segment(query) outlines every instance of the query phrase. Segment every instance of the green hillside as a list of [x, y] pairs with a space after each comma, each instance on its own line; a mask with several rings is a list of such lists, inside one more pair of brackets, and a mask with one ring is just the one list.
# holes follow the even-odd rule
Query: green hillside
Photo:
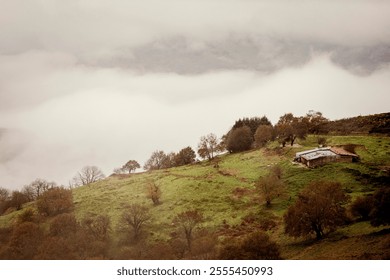
[[[195, 209], [204, 214], [205, 219], [201, 226], [209, 232], [214, 232], [219, 240], [234, 235], [234, 231], [246, 230], [250, 227], [262, 227], [262, 223], [272, 220], [274, 225], [266, 229], [272, 240], [277, 242], [281, 249], [282, 258], [293, 259], [346, 259], [383, 258], [390, 255], [390, 240], [388, 232], [389, 227], [373, 227], [367, 222], [356, 222], [340, 228], [322, 241], [315, 241], [311, 238], [291, 238], [284, 234], [282, 217], [289, 205], [293, 203], [300, 190], [313, 180], [320, 179], [339, 181], [352, 198], [375, 191], [379, 187], [388, 185], [390, 161], [390, 138], [369, 136], [331, 136], [327, 138], [329, 145], [356, 144], [356, 152], [360, 157], [359, 163], [334, 163], [313, 169], [309, 169], [292, 161], [296, 152], [316, 147], [316, 137], [310, 136], [293, 147], [280, 148], [277, 143], [271, 143], [265, 148], [237, 154], [227, 154], [219, 156], [218, 166], [213, 162], [205, 161], [186, 166], [136, 174], [122, 175], [113, 175], [99, 182], [73, 189], [76, 217], [80, 220], [88, 214], [107, 214], [111, 218], [112, 238], [114, 244], [120, 242], [121, 237], [117, 230], [120, 226], [120, 218], [126, 204], [139, 203], [148, 207], [152, 217], [144, 228], [145, 238], [150, 244], [169, 241], [174, 230], [173, 220], [177, 214], [187, 210]], [[271, 207], [267, 207], [259, 201], [259, 196], [255, 190], [255, 180], [269, 172], [269, 167], [278, 165], [283, 169], [282, 178], [287, 190], [285, 194], [272, 201]], [[146, 185], [152, 181], [162, 190], [161, 203], [155, 206], [146, 194]], [[0, 217], [0, 226], [4, 226], [17, 216], [16, 211], [8, 215]], [[252, 222], [243, 223], [249, 217]]]

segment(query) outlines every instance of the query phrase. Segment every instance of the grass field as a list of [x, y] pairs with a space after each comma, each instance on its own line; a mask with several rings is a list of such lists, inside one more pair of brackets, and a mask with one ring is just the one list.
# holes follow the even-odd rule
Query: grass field
[[[388, 183], [390, 160], [390, 138], [369, 136], [327, 136], [329, 145], [353, 144], [360, 145], [356, 151], [360, 157], [359, 163], [335, 163], [312, 169], [307, 168], [292, 162], [295, 152], [316, 147], [316, 137], [310, 136], [295, 147], [287, 147], [277, 151], [272, 148], [277, 146], [274, 142], [266, 149], [254, 150], [242, 153], [221, 155], [219, 167], [215, 168], [213, 162], [202, 162], [186, 166], [137, 174], [114, 176], [93, 184], [73, 189], [76, 216], [80, 219], [88, 214], [106, 214], [110, 215], [115, 241], [115, 230], [119, 225], [120, 217], [126, 204], [139, 203], [148, 207], [152, 217], [147, 228], [149, 242], [168, 240], [172, 231], [172, 221], [177, 214], [186, 210], [195, 209], [203, 213], [205, 220], [201, 226], [211, 231], [217, 231], [225, 225], [234, 226], [239, 225], [244, 217], [250, 214], [260, 218], [272, 215], [278, 225], [268, 232], [273, 240], [280, 245], [283, 259], [342, 259], [381, 258], [390, 252], [390, 238], [386, 227], [373, 228], [368, 222], [353, 223], [339, 229], [324, 240], [319, 242], [306, 238], [294, 239], [285, 235], [282, 220], [283, 215], [289, 205], [293, 203], [300, 190], [313, 180], [320, 179], [339, 181], [352, 198], [375, 191], [378, 187]], [[287, 187], [287, 194], [273, 201], [270, 209], [254, 200], [254, 183], [261, 176], [267, 174], [269, 167], [278, 164], [283, 171], [282, 179]], [[151, 200], [146, 197], [146, 186], [151, 180], [159, 186], [162, 193], [161, 204], [154, 206]], [[0, 227], [7, 225], [17, 216], [17, 211], [8, 215], [0, 217]]]

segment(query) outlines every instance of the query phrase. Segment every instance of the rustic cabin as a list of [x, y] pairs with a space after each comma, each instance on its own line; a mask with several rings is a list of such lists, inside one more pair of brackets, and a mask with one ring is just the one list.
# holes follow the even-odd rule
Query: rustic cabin
[[344, 149], [340, 148], [328, 147], [318, 148], [311, 150], [304, 151], [297, 153], [294, 160], [303, 164], [311, 168], [323, 165], [330, 162], [353, 162], [359, 159], [357, 155], [344, 150]]
[[342, 148], [338, 147], [333, 147], [332, 146], [331, 151], [338, 155], [338, 157], [337, 161], [340, 162], [354, 162], [358, 161], [359, 157], [359, 156], [353, 153], [349, 152]]

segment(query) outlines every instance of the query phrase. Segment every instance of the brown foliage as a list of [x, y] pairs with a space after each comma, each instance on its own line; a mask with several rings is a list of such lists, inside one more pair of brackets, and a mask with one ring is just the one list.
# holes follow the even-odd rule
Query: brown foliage
[[9, 206], [9, 191], [7, 189], [0, 187], [0, 215], [1, 215], [6, 211]]
[[140, 168], [140, 164], [136, 161], [134, 160], [130, 160], [124, 165], [123, 165], [121, 169], [128, 172], [129, 174], [134, 171], [138, 168]]
[[205, 229], [202, 229], [197, 232], [193, 241], [192, 246], [191, 254], [191, 258], [196, 259], [215, 259], [216, 257], [216, 246], [218, 243], [218, 238], [216, 234]]
[[262, 147], [266, 145], [267, 143], [268, 142], [273, 139], [274, 131], [273, 127], [270, 125], [260, 125], [257, 129], [255, 135], [254, 135], [256, 147]]
[[67, 238], [59, 236], [53, 236], [49, 237], [46, 237], [42, 244], [38, 250], [36, 257], [36, 259], [45, 260], [66, 260], [77, 259], [78, 257], [74, 247], [72, 245]]
[[32, 222], [34, 223], [37, 219], [36, 214], [34, 210], [30, 208], [29, 208], [25, 210], [20, 214], [18, 215], [17, 219], [17, 223], [22, 224], [20, 223], [28, 222]]
[[6, 252], [7, 258], [12, 259], [19, 259], [30, 260], [34, 259], [36, 252], [40, 245], [43, 237], [43, 233], [39, 226], [33, 223], [29, 222], [24, 222], [26, 223], [17, 224], [14, 228], [11, 235]]
[[372, 218], [371, 223], [373, 226], [388, 225], [390, 224], [390, 187], [385, 187], [376, 191], [373, 196], [373, 209], [371, 213], [370, 212], [371, 220]]
[[319, 181], [314, 181], [307, 186], [300, 194], [294, 205], [290, 206], [287, 212], [284, 216], [285, 226], [285, 231], [287, 234], [295, 237], [308, 235], [314, 232], [317, 239], [322, 239], [325, 233], [335, 230], [337, 226], [344, 224], [346, 219], [346, 212], [343, 204], [348, 201], [348, 197], [342, 189], [339, 183], [335, 182]]
[[56, 216], [52, 221], [50, 225], [50, 235], [53, 236], [58, 236], [67, 237], [76, 232], [79, 230], [80, 226], [75, 217], [74, 214], [68, 213], [64, 213]]
[[23, 193], [28, 197], [29, 201], [32, 201], [38, 199], [43, 193], [51, 188], [55, 187], [58, 185], [54, 182], [49, 182], [43, 179], [36, 179], [28, 185], [26, 185], [23, 189]]
[[71, 211], [73, 208], [73, 202], [72, 191], [59, 187], [50, 189], [42, 194], [37, 202], [37, 206], [39, 213], [48, 216], [52, 216]]
[[149, 182], [147, 185], [147, 198], [151, 199], [154, 205], [156, 205], [160, 204], [161, 193], [161, 189], [153, 182]]
[[282, 181], [281, 180], [281, 176], [282, 172], [280, 167], [279, 166], [275, 166], [269, 171], [271, 172], [267, 175], [258, 179], [256, 183], [256, 189], [259, 191], [261, 200], [265, 201], [268, 208], [271, 204], [272, 200], [282, 195], [285, 191], [285, 187]]
[[223, 151], [224, 149], [222, 144], [215, 134], [211, 133], [209, 134], [201, 137], [198, 146], [198, 153], [201, 158], [210, 160], [214, 158], [218, 153]]
[[219, 249], [218, 259], [227, 260], [276, 260], [280, 259], [280, 255], [279, 246], [274, 242], [270, 240], [269, 236], [265, 233], [261, 231], [256, 231], [246, 236], [243, 240], [231, 239], [226, 240], [223, 246]]
[[13, 191], [11, 195], [11, 197], [8, 204], [8, 207], [13, 207], [17, 210], [18, 210], [22, 209], [23, 204], [27, 202], [28, 202], [28, 197], [27, 199], [26, 195], [19, 191]]
[[132, 204], [127, 206], [126, 205], [124, 212], [122, 213], [121, 220], [121, 224], [124, 230], [126, 230], [127, 231], [130, 227], [133, 233], [133, 237], [132, 235], [134, 241], [138, 241], [141, 233], [142, 228], [147, 221], [151, 218], [147, 207], [137, 204]]
[[232, 153], [240, 152], [249, 150], [252, 147], [253, 139], [250, 128], [247, 126], [244, 126], [237, 128], [230, 131], [228, 135], [227, 140], [226, 147], [229, 152]]
[[184, 233], [187, 243], [187, 248], [191, 253], [193, 237], [193, 232], [197, 225], [203, 221], [203, 215], [199, 212], [196, 210], [188, 210], [177, 215], [173, 221], [173, 223], [177, 225]]
[[176, 154], [175, 155], [173, 160], [174, 162], [174, 166], [181, 166], [194, 163], [196, 158], [196, 156], [195, 152], [192, 148], [188, 146], [188, 147], [182, 149]]
[[158, 151], [153, 152], [151, 156], [144, 165], [143, 169], [148, 170], [156, 170], [168, 168], [172, 167], [172, 160], [173, 156], [165, 154], [165, 152], [160, 150], [156, 150]]
[[295, 117], [292, 113], [288, 113], [282, 116], [281, 116], [276, 126], [275, 126], [279, 140], [284, 147], [288, 141], [292, 147], [297, 138], [304, 139], [308, 132], [308, 126], [307, 119], [303, 117]]
[[372, 212], [374, 204], [373, 197], [371, 196], [368, 196], [364, 197], [357, 197], [350, 207], [350, 211], [353, 216], [363, 220], [368, 220], [371, 212]]
[[110, 218], [108, 215], [104, 214], [102, 215], [89, 215], [85, 217], [82, 221], [82, 227], [91, 235], [97, 240], [104, 242], [108, 241], [109, 239], [109, 234], [111, 230], [110, 222]]

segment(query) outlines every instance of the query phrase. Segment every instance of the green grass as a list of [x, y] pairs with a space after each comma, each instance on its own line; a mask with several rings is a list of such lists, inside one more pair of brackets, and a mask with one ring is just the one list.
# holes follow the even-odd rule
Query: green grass
[[[366, 223], [357, 223], [338, 230], [332, 242], [328, 241], [316, 243], [302, 239], [295, 240], [284, 234], [281, 219], [289, 205], [293, 203], [297, 195], [307, 184], [318, 179], [339, 181], [352, 198], [372, 191], [379, 187], [378, 180], [385, 175], [382, 166], [390, 166], [390, 137], [348, 136], [327, 136], [328, 144], [332, 145], [351, 144], [364, 145], [356, 150], [361, 159], [359, 163], [335, 163], [312, 169], [295, 164], [292, 161], [296, 152], [316, 147], [316, 137], [310, 136], [304, 141], [299, 141], [300, 147], [285, 147], [281, 154], [272, 151], [279, 146], [275, 143], [268, 144], [268, 150], [261, 149], [238, 154], [222, 155], [219, 168], [215, 168], [213, 163], [203, 162], [176, 168], [108, 178], [104, 180], [90, 185], [77, 188], [73, 190], [76, 217], [80, 220], [89, 213], [110, 215], [114, 235], [119, 223], [125, 204], [138, 203], [148, 207], [152, 217], [147, 229], [150, 240], [168, 240], [173, 229], [172, 222], [175, 216], [181, 212], [195, 208], [204, 214], [205, 220], [202, 226], [211, 230], [218, 230], [223, 224], [234, 225], [241, 224], [242, 218], [251, 213], [271, 213], [279, 217], [278, 227], [270, 233], [273, 239], [279, 243], [284, 257], [293, 259], [340, 258], [354, 258], [347, 252], [359, 239], [377, 230]], [[269, 167], [276, 164], [282, 167], [283, 173], [282, 178], [287, 188], [287, 194], [273, 201], [269, 210], [253, 201], [254, 182], [261, 176], [267, 174]], [[155, 206], [146, 196], [146, 185], [152, 179], [162, 190], [161, 204]], [[0, 217], [0, 228], [9, 225], [19, 212], [14, 212], [8, 215]], [[239, 196], [233, 194], [236, 189], [248, 190], [243, 195]], [[362, 254], [365, 246], [359, 243], [357, 255]], [[337, 240], [337, 234], [348, 238]], [[337, 248], [337, 242], [343, 249]]]

